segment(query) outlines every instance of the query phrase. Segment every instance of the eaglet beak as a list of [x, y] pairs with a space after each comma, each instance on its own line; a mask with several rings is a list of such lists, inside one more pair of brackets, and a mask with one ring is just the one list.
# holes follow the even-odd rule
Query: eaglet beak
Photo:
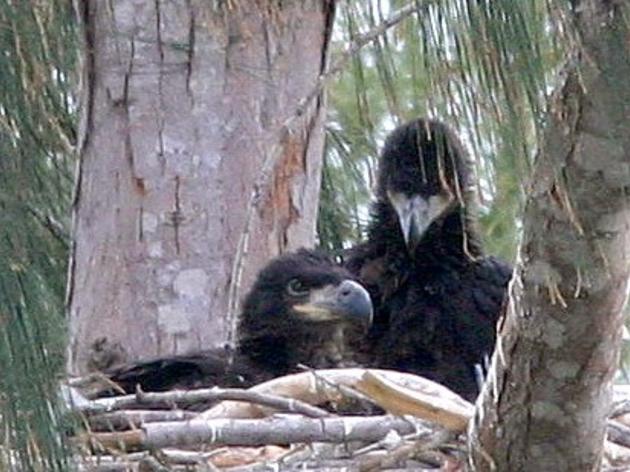
[[345, 279], [340, 285], [328, 285], [322, 288], [311, 291], [307, 302], [294, 306], [295, 311], [304, 315], [309, 320], [318, 322], [331, 321], [346, 321], [368, 326], [372, 323], [373, 309], [369, 294], [365, 288], [355, 281]]
[[387, 192], [389, 199], [397, 214], [402, 233], [407, 247], [410, 253], [413, 254], [430, 225], [444, 214], [455, 199], [447, 194], [434, 195], [426, 199], [419, 195], [409, 197], [402, 193]]

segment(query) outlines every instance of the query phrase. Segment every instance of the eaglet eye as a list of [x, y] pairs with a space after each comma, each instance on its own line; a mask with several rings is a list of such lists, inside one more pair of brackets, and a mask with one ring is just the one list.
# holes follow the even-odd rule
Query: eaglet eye
[[292, 296], [303, 296], [308, 294], [309, 290], [300, 280], [296, 278], [289, 281], [287, 288], [287, 293]]

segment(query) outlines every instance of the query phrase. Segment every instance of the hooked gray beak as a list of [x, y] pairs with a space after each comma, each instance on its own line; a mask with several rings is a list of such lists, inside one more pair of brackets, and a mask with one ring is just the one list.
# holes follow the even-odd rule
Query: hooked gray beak
[[316, 322], [341, 320], [360, 324], [367, 327], [371, 326], [373, 314], [373, 306], [368, 292], [363, 286], [353, 280], [345, 280], [336, 286], [328, 286], [312, 291], [308, 301], [293, 307], [296, 312], [300, 313], [308, 319]]
[[389, 199], [397, 214], [402, 233], [407, 247], [412, 255], [431, 224], [442, 216], [451, 205], [455, 198], [445, 194], [434, 195], [426, 199], [419, 195], [409, 197], [401, 193], [388, 192]]

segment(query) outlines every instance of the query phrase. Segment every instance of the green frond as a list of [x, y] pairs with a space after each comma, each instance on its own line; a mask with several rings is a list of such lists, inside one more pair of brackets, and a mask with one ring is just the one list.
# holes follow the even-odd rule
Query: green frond
[[64, 295], [67, 266], [74, 131], [73, 69], [77, 52], [71, 2], [53, 1], [49, 2], [0, 0], [0, 112], [0, 363], [4, 366], [0, 381], [0, 426], [4, 432], [0, 448], [0, 470], [68, 471], [67, 452], [64, 442], [57, 403], [58, 377], [62, 370], [65, 345]]

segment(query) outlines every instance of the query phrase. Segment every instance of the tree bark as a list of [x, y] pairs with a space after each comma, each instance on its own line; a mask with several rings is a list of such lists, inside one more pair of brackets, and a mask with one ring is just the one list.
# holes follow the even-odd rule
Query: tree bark
[[[235, 296], [242, 297], [262, 263], [280, 252], [314, 244], [323, 142], [324, 97], [318, 96], [304, 107], [299, 102], [313, 90], [324, 67], [334, 8], [334, 1], [275, 2], [271, 0], [219, 2], [196, 0], [123, 0], [115, 2], [84, 0], [78, 6], [84, 29], [85, 46], [80, 156], [74, 205], [74, 235], [68, 292], [70, 327], [68, 370], [76, 374], [137, 358], [188, 352], [225, 343], [230, 321], [225, 319], [239, 237], [247, 230], [246, 263]], [[272, 148], [278, 151], [268, 180], [259, 180], [262, 164]], [[290, 132], [278, 132], [299, 107], [301, 113]], [[254, 210], [248, 218], [247, 203], [255, 190]], [[254, 189], [255, 181], [266, 185]]]
[[552, 104], [540, 154], [537, 159], [524, 217], [524, 232], [505, 317], [502, 321], [489, 375], [471, 427], [470, 441], [471, 453], [470, 465], [474, 470], [525, 471], [575, 471], [600, 470], [613, 375], [618, 363], [623, 318], [622, 309], [627, 297], [630, 266], [630, 81], [630, 53], [627, 14], [620, 2], [586, 0], [572, 2], [572, 15], [578, 34], [578, 54]]

